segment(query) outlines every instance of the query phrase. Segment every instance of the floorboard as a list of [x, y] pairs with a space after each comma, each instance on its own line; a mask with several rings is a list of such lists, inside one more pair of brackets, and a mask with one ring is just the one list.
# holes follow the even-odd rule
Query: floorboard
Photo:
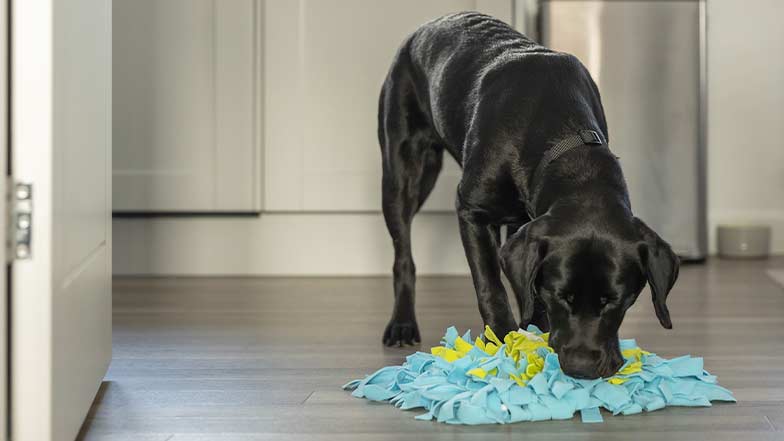
[[[705, 357], [706, 368], [719, 377], [721, 384], [733, 390], [740, 403], [703, 408], [670, 408], [648, 414], [620, 417], [606, 416], [603, 424], [582, 424], [577, 417], [571, 420], [496, 426], [462, 427], [413, 420], [418, 411], [403, 411], [353, 398], [339, 386], [385, 365], [399, 363], [418, 347], [384, 348], [379, 342], [392, 305], [391, 278], [121, 278], [114, 281], [114, 328], [112, 364], [80, 436], [80, 440], [143, 441], [357, 440], [382, 441], [406, 438], [420, 440], [505, 440], [531, 434], [537, 440], [629, 440], [632, 433], [635, 441], [670, 439], [707, 440], [784, 440], [784, 289], [765, 274], [767, 270], [784, 268], [784, 258], [765, 261], [726, 261], [714, 259], [704, 265], [684, 265], [679, 281], [668, 300], [675, 329], [668, 331], [659, 327], [647, 292], [628, 313], [620, 335], [636, 338], [642, 347], [667, 357], [689, 353]], [[463, 277], [420, 277], [417, 286], [417, 312], [425, 350], [437, 343], [447, 325], [479, 330], [481, 325], [470, 279]]]

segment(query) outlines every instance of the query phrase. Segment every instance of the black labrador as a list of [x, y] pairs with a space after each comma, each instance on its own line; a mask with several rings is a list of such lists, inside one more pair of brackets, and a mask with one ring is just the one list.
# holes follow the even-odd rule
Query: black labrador
[[[647, 282], [651, 288], [656, 314], [663, 327], [672, 327], [665, 301], [678, 275], [679, 261], [669, 245], [632, 213], [626, 184], [617, 158], [609, 151], [607, 127], [599, 93], [588, 71], [575, 56], [542, 47], [497, 19], [475, 12], [463, 12], [426, 23], [405, 40], [396, 55], [380, 93], [378, 134], [383, 158], [383, 212], [394, 246], [394, 311], [382, 339], [387, 346], [421, 341], [415, 315], [415, 268], [411, 250], [411, 221], [434, 187], [445, 149], [464, 169], [455, 199], [460, 233], [472, 275], [482, 319], [498, 336], [532, 323], [551, 332], [550, 341], [565, 372], [579, 378], [608, 377], [618, 370], [623, 361], [618, 345], [618, 331], [627, 309], [634, 303]], [[518, 302], [521, 319], [516, 322], [500, 276], [504, 271]], [[499, 228], [508, 225], [509, 237], [501, 245]]]

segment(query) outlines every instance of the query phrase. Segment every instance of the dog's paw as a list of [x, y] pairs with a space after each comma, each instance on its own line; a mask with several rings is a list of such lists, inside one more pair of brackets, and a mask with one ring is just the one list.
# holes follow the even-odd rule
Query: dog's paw
[[383, 337], [383, 344], [386, 346], [397, 346], [401, 347], [405, 344], [412, 345], [420, 343], [421, 339], [418, 326], [415, 320], [411, 321], [398, 321], [393, 318], [386, 327]]

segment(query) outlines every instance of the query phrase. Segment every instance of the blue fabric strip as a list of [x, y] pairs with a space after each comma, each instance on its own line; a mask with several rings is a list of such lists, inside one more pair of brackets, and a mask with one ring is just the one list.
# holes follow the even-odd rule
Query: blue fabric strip
[[600, 411], [599, 407], [594, 407], [581, 410], [581, 419], [583, 423], [599, 423], [603, 422], [603, 418]]

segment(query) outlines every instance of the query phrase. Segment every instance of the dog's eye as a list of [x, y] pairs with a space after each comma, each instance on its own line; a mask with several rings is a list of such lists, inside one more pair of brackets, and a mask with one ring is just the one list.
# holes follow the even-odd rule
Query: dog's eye
[[599, 298], [599, 302], [602, 307], [606, 306], [609, 302], [609, 297], [607, 296], [602, 296]]
[[572, 305], [574, 301], [574, 294], [572, 293], [570, 293], [565, 296], [565, 298], [566, 302], [570, 305]]

